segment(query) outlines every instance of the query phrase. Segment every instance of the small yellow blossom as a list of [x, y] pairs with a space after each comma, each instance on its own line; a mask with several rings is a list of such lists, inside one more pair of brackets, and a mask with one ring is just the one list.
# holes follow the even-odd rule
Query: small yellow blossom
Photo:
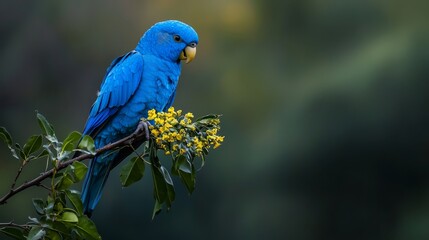
[[153, 109], [148, 112], [148, 120], [153, 120], [154, 124], [149, 127], [152, 136], [158, 148], [163, 150], [166, 155], [171, 155], [174, 157], [178, 155], [184, 155], [188, 153], [187, 157], [192, 156], [203, 156], [206, 150], [218, 148], [224, 140], [224, 136], [217, 135], [220, 128], [220, 121], [217, 115], [209, 116], [193, 122], [194, 115], [189, 112], [182, 116], [182, 110], [175, 111], [174, 107], [170, 107], [166, 112], [157, 112]]
[[173, 118], [172, 120], [171, 118], [170, 124], [173, 126], [177, 125], [178, 123], [177, 119]]
[[186, 153], [186, 150], [182, 148], [181, 148], [179, 152], [182, 156], [183, 155]]
[[190, 119], [194, 118], [194, 115], [191, 113], [189, 112], [185, 114], [185, 118]]
[[155, 120], [155, 124], [159, 125], [163, 125], [165, 121], [164, 119], [158, 118], [153, 119]]
[[164, 133], [169, 131], [169, 128], [165, 125], [164, 125], [158, 129], [161, 131], [159, 132]]
[[209, 130], [206, 131], [207, 134], [212, 136], [217, 134], [218, 129], [216, 128]]
[[215, 142], [213, 148], [214, 149], [218, 148], [218, 147], [222, 145], [218, 142]]
[[218, 119], [212, 119], [211, 122], [211, 124], [218, 125], [220, 124], [220, 120]]
[[164, 141], [168, 141], [169, 139], [169, 135], [162, 135], [161, 139]]
[[169, 129], [173, 127], [170, 123], [166, 122], [164, 126], [165, 126], [165, 128]]
[[151, 133], [154, 137], [158, 137], [160, 133], [157, 129], [151, 129]]
[[146, 119], [151, 120], [152, 120], [156, 118], [157, 114], [156, 115], [156, 110], [154, 109], [150, 110], [148, 112], [148, 118]]

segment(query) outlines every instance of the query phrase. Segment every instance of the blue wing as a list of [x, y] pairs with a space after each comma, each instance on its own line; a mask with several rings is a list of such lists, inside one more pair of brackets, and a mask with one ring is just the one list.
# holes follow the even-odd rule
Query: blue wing
[[[143, 69], [143, 56], [135, 50], [114, 60], [107, 70], [106, 75], [103, 80], [98, 96], [91, 109], [89, 115], [83, 134], [92, 136], [94, 138], [98, 133], [121, 108], [128, 103], [130, 99], [135, 93], [141, 81]], [[107, 161], [102, 163], [97, 161], [98, 156], [92, 160], [82, 188], [82, 201], [84, 205], [85, 212], [90, 215], [95, 206], [100, 199], [102, 190], [110, 171], [112, 162]]]
[[119, 109], [127, 103], [138, 87], [142, 76], [143, 62], [143, 57], [139, 52], [133, 51], [115, 59], [111, 64], [107, 70], [106, 76], [104, 78], [97, 98], [92, 107], [86, 124], [84, 129], [83, 134], [94, 137], [109, 119], [117, 113]]

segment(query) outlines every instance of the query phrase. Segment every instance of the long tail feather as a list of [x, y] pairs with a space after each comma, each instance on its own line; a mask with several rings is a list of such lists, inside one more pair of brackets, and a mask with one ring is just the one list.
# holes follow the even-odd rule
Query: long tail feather
[[92, 160], [87, 174], [84, 181], [82, 189], [81, 199], [83, 204], [84, 209], [84, 213], [90, 217], [92, 213], [99, 201], [101, 197], [104, 186], [109, 175], [110, 169], [110, 164], [103, 164], [98, 162], [97, 157]]

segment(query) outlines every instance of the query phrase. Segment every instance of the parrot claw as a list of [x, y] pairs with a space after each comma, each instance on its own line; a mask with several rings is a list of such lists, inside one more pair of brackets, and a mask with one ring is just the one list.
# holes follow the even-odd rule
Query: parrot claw
[[148, 121], [140, 121], [135, 132], [136, 135], [139, 135], [144, 132], [145, 134], [146, 141], [147, 140], [149, 140], [150, 136], [149, 128], [150, 124]]

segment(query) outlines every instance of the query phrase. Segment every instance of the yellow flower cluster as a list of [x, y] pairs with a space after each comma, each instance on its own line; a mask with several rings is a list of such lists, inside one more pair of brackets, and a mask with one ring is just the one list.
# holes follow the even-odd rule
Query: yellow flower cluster
[[167, 112], [158, 112], [154, 109], [148, 111], [148, 116], [147, 120], [153, 121], [153, 124], [149, 127], [153, 138], [158, 148], [163, 149], [167, 155], [171, 154], [175, 156], [180, 155], [187, 155], [192, 157], [197, 156], [201, 156], [207, 153], [211, 146], [215, 149], [215, 148], [219, 147], [224, 140], [224, 136], [217, 135], [220, 128], [220, 122], [219, 115], [210, 115], [193, 121], [194, 115], [191, 113], [182, 114], [182, 110], [175, 111], [174, 107], [170, 107]]

